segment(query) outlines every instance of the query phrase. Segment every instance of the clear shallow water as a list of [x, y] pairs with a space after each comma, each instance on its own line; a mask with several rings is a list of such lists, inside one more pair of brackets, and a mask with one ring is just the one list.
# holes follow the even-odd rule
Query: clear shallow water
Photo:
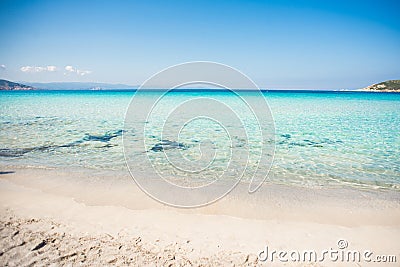
[[[400, 189], [400, 94], [378, 93], [328, 92], [268, 92], [264, 93], [273, 114], [276, 131], [275, 136], [276, 146], [274, 163], [269, 176], [269, 180], [290, 184], [299, 184], [305, 186], [320, 186], [348, 184], [354, 186]], [[34, 166], [62, 168], [83, 167], [87, 169], [126, 171], [122, 145], [122, 131], [124, 127], [124, 116], [128, 105], [134, 92], [106, 91], [30, 91], [25, 92], [0, 92], [0, 162], [2, 166], [15, 167], [25, 167]], [[203, 135], [198, 131], [185, 133], [191, 138], [182, 143], [188, 147], [185, 152], [189, 158], [196, 158], [198, 151], [193, 141], [206, 137], [214, 140], [222, 149], [227, 147], [228, 141], [221, 128], [205, 123], [201, 127], [207, 134]], [[169, 100], [170, 105], [175, 105], [189, 94], [200, 96], [210, 95], [222, 101], [233, 101], [223, 92], [175, 92]], [[158, 135], [148, 131], [146, 139], [151, 149], [161, 141]], [[161, 154], [151, 150], [151, 155], [155, 164], [166, 164], [157, 157]], [[223, 156], [220, 161], [223, 168]], [[216, 174], [221, 169], [215, 168]], [[138, 162], [138, 169], [142, 165]]]

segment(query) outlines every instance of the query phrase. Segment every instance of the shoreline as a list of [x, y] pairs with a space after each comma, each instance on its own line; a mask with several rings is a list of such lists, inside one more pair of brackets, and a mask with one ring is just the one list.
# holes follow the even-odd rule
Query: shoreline
[[[386, 191], [357, 190], [349, 188], [310, 189], [266, 183], [261, 188], [259, 195], [247, 195], [246, 187], [240, 186], [225, 198], [206, 207], [188, 210], [168, 207], [153, 200], [139, 190], [129, 176], [117, 180], [97, 175], [83, 177], [76, 174], [47, 170], [26, 170], [0, 175], [0, 188], [2, 232], [18, 231], [25, 234], [18, 234], [8, 241], [3, 239], [3, 252], [0, 261], [12, 265], [29, 265], [28, 257], [21, 257], [18, 262], [11, 257], [14, 250], [23, 253], [29, 250], [34, 259], [63, 264], [80, 263], [91, 265], [98, 260], [106, 264], [160, 264], [187, 265], [189, 260], [194, 265], [232, 264], [253, 266], [259, 263], [256, 254], [267, 245], [277, 249], [322, 249], [336, 246], [337, 239], [348, 240], [350, 249], [368, 249], [381, 254], [396, 254], [399, 261], [400, 215], [400, 192]], [[40, 249], [32, 250], [41, 241], [55, 239], [62, 244], [52, 246], [50, 240]], [[4, 253], [5, 247], [13, 245], [16, 241], [26, 244]], [[97, 256], [89, 253], [92, 246], [103, 251]], [[131, 248], [124, 252], [115, 249], [116, 245]], [[66, 251], [63, 255], [54, 254], [59, 246]], [[79, 242], [82, 242], [82, 255], [77, 251]], [[140, 237], [141, 245], [132, 242]], [[130, 261], [129, 253], [133, 253], [135, 259]], [[58, 235], [60, 231], [65, 234], [62, 238]], [[28, 236], [36, 236], [30, 241]], [[64, 258], [72, 253], [76, 255]], [[330, 265], [324, 262], [323, 266]]]

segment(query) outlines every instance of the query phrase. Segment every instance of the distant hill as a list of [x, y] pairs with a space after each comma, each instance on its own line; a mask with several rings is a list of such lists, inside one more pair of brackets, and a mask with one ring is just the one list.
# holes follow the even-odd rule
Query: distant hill
[[35, 89], [34, 87], [23, 84], [13, 82], [6, 80], [2, 80], [1, 78], [0, 83], [0, 90], [31, 90]]
[[129, 85], [123, 84], [110, 84], [106, 83], [84, 82], [55, 82], [47, 83], [27, 82], [23, 82], [23, 83], [34, 87], [38, 89], [45, 90], [101, 90], [124, 89], [135, 89], [138, 87], [136, 86]]
[[400, 92], [400, 80], [389, 80], [387, 81], [371, 85], [360, 90], [365, 91], [369, 91], [388, 92]]

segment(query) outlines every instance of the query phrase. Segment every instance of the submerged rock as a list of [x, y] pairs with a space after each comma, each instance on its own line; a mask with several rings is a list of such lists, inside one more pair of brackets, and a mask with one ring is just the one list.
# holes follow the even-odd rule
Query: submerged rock
[[188, 147], [184, 144], [179, 142], [167, 140], [162, 140], [162, 141], [154, 145], [150, 150], [154, 152], [158, 152], [166, 150], [175, 149], [187, 149]]
[[[45, 151], [52, 150], [60, 148], [68, 148], [78, 146], [84, 142], [93, 141], [98, 141], [107, 143], [113, 138], [121, 136], [124, 130], [119, 130], [112, 132], [108, 132], [103, 135], [92, 135], [86, 134], [82, 139], [71, 142], [66, 144], [58, 145], [48, 145], [32, 147], [24, 148], [0, 148], [0, 157], [20, 157], [27, 153], [38, 151]], [[101, 147], [103, 148], [107, 148], [115, 146], [111, 144], [107, 144]]]
[[85, 141], [93, 141], [108, 142], [112, 139], [116, 137], [121, 136], [123, 132], [122, 130], [117, 130], [119, 131], [111, 132], [107, 132], [106, 134], [102, 135], [94, 135], [86, 134], [86, 136], [82, 139]]
[[47, 150], [53, 148], [50, 146], [37, 146], [39, 147], [23, 148], [6, 148], [0, 149], [0, 157], [18, 157], [22, 156], [27, 153], [35, 151], [42, 151]]

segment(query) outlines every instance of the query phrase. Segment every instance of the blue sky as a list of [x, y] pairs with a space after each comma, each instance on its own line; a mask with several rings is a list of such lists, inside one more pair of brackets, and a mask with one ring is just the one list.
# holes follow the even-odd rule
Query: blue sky
[[399, 1], [243, 1], [59, 1], [8, 1], [0, 0], [0, 77], [16, 81], [86, 81], [139, 84], [156, 72], [171, 65], [189, 61], [214, 61], [233, 66], [251, 77], [260, 87], [267, 88], [329, 89], [358, 88], [387, 79], [400, 79], [400, 6]]

